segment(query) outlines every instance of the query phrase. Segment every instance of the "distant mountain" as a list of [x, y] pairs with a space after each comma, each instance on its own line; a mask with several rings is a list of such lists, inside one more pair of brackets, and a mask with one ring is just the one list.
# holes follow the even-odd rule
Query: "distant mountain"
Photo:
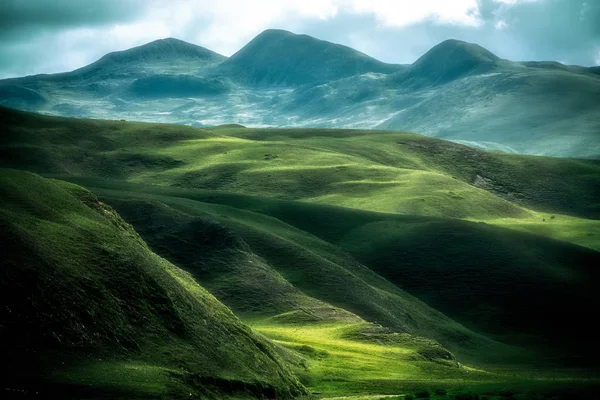
[[281, 30], [266, 30], [228, 59], [208, 49], [175, 39], [162, 39], [132, 49], [108, 54], [93, 64], [65, 74], [39, 75], [0, 81], [0, 105], [64, 116], [166, 122], [202, 126], [236, 123], [248, 126], [363, 128], [410, 131], [451, 140], [474, 147], [508, 152], [567, 157], [600, 158], [600, 68], [565, 65], [554, 61], [516, 62], [503, 59], [479, 45], [456, 40], [447, 40], [434, 47], [411, 65], [397, 65], [384, 63], [348, 47]]
[[239, 82], [255, 85], [298, 85], [333, 80], [345, 77], [372, 72], [379, 73], [389, 73], [402, 70], [404, 66], [383, 63], [349, 47], [317, 39], [307, 35], [298, 35], [282, 30], [266, 30], [250, 42], [217, 68], [221, 73]]
[[149, 62], [179, 59], [190, 59], [203, 60], [209, 62], [220, 62], [225, 61], [226, 57], [203, 47], [196, 45], [174, 38], [158, 39], [150, 43], [122, 51], [113, 52], [106, 55], [92, 65], [98, 66], [100, 65], [114, 63]]
[[427, 85], [435, 85], [444, 84], [456, 79], [470, 75], [487, 72], [491, 71], [501, 59], [479, 45], [456, 40], [446, 40], [433, 48], [420, 58], [403, 74], [399, 74], [399, 81], [406, 82], [415, 83], [420, 86]]
[[137, 96], [149, 98], [170, 97], [209, 96], [221, 94], [229, 90], [228, 86], [223, 82], [217, 79], [198, 77], [187, 75], [176, 75], [158, 74], [143, 78], [138, 79], [131, 84], [129, 89], [132, 94]]
[[167, 70], [176, 70], [185, 65], [186, 70], [176, 72], [195, 73], [201, 72], [205, 67], [216, 65], [224, 61], [226, 57], [200, 46], [176, 39], [168, 38], [151, 42], [147, 44], [130, 49], [107, 54], [97, 61], [87, 66], [74, 71], [70, 74], [79, 76], [97, 73], [103, 71], [139, 72], [139, 70], [163, 73]]

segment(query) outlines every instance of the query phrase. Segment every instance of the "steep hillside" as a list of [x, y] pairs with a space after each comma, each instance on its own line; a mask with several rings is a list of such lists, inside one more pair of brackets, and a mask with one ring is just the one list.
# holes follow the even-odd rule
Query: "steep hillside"
[[244, 396], [289, 397], [303, 392], [281, 350], [255, 334], [185, 272], [151, 252], [132, 227], [123, 221], [113, 209], [99, 201], [95, 195], [80, 187], [62, 182], [44, 179], [34, 174], [3, 169], [0, 173], [0, 214], [2, 259], [0, 296], [2, 300], [0, 342], [3, 358], [2, 384], [5, 392], [32, 393], [48, 398], [96, 398], [100, 396], [115, 398], [187, 398], [194, 396], [221, 398]]
[[239, 82], [254, 85], [277, 85], [281, 86], [290, 85], [313, 84], [317, 82], [333, 80], [349, 76], [367, 73], [390, 73], [403, 69], [398, 65], [386, 64], [348, 47], [316, 39], [307, 35], [297, 35], [287, 31], [270, 29], [263, 32], [218, 67], [218, 72]]

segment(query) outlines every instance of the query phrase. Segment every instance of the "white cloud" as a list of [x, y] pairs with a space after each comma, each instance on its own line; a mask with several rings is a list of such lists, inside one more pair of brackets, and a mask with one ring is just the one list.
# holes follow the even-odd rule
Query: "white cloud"
[[495, 28], [500, 30], [506, 28], [508, 25], [506, 21], [501, 19], [495, 22], [494, 25]]
[[453, 1], [441, 0], [382, 0], [378, 1], [374, 0], [352, 0], [351, 8], [354, 12], [363, 13], [372, 13], [386, 25], [390, 26], [399, 27], [415, 24], [428, 19], [441, 24], [448, 24], [472, 26], [479, 26], [482, 22], [480, 18], [478, 0], [457, 0]]
[[[166, 22], [173, 36], [184, 38], [213, 49], [225, 55], [231, 55], [253, 37], [267, 28], [281, 28], [293, 30], [296, 25], [301, 26], [301, 21], [314, 20], [327, 20], [335, 17], [342, 11], [354, 14], [372, 15], [386, 27], [402, 27], [428, 20], [441, 24], [468, 26], [478, 26], [482, 23], [480, 19], [477, 0], [421, 0], [417, 1], [411, 0], [258, 0], [252, 1], [230, 0], [198, 1], [179, 0], [168, 3], [156, 2], [149, 12], [147, 19]], [[190, 17], [181, 19], [181, 15]]]
[[[565, 59], [571, 63], [600, 64], [600, 54], [597, 50], [598, 41], [588, 44], [580, 38], [587, 38], [584, 24], [579, 26], [566, 18], [571, 0], [252, 0], [117, 0], [125, 4], [135, 4], [137, 8], [128, 20], [124, 15], [92, 24], [84, 21], [80, 24], [73, 21], [60, 28], [34, 30], [28, 28], [9, 41], [0, 42], [0, 77], [44, 72], [49, 73], [75, 69], [94, 61], [110, 51], [122, 50], [165, 37], [174, 37], [203, 46], [227, 56], [231, 55], [262, 31], [269, 28], [281, 28], [297, 33], [307, 33], [319, 38], [349, 45], [388, 62], [411, 62], [441, 40], [455, 38], [479, 43], [512, 59]], [[560, 23], [564, 32], [567, 21], [574, 46], [566, 47], [562, 41], [548, 39], [555, 23]], [[582, 16], [590, 14], [592, 0], [587, 0], [581, 9]], [[540, 3], [533, 8], [530, 3]]]

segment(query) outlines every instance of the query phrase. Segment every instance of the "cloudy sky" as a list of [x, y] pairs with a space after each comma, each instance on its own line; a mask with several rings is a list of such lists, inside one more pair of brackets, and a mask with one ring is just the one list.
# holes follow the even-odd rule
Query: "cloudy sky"
[[398, 63], [411, 63], [434, 45], [445, 39], [454, 38], [478, 43], [501, 57], [513, 60], [556, 60], [567, 64], [600, 65], [600, 0], [169, 0], [0, 0], [0, 78], [31, 74], [68, 71], [95, 61], [107, 52], [125, 49], [164, 37], [174, 37], [203, 46], [227, 56], [231, 55], [264, 29], [280, 28], [351, 46], [383, 61]]

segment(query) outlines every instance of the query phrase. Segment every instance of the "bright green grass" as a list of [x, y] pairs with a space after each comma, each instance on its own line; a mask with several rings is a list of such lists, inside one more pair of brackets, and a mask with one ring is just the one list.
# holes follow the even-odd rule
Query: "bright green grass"
[[475, 221], [482, 221], [496, 226], [508, 228], [540, 235], [572, 243], [592, 249], [600, 251], [600, 220], [587, 219], [557, 214], [536, 212], [530, 211], [531, 216], [523, 218], [506, 218], [481, 220], [471, 219]]
[[[120, 179], [140, 183], [201, 189], [341, 206], [371, 211], [409, 215], [435, 216], [476, 220], [543, 235], [597, 249], [599, 241], [597, 220], [600, 216], [600, 162], [502, 154], [477, 150], [449, 142], [407, 133], [376, 131], [319, 129], [253, 129], [234, 127], [196, 129], [183, 126], [130, 122], [81, 120], [41, 116], [1, 109], [5, 132], [0, 140], [0, 154], [3, 165], [38, 172]], [[552, 215], [562, 216], [563, 225], [557, 230], [533, 222]], [[582, 218], [576, 221], [565, 216]]]
[[[354, 393], [371, 394], [402, 394], [420, 387], [430, 388], [492, 380], [492, 376], [482, 371], [478, 371], [468, 367], [457, 368], [425, 361], [418, 353], [418, 341], [408, 338], [403, 342], [386, 345], [352, 340], [344, 337], [350, 333], [369, 326], [365, 324], [334, 323], [310, 325], [280, 325], [267, 321], [251, 323], [252, 328], [278, 343], [305, 356], [307, 371], [301, 374], [301, 379], [313, 392], [328, 396]], [[382, 387], [386, 388], [386, 392], [381, 392]]]

